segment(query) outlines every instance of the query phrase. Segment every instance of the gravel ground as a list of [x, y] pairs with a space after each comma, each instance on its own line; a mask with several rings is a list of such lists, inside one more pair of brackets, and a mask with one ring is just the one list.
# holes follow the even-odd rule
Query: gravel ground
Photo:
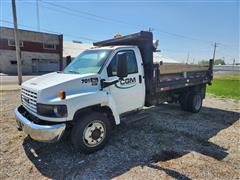
[[235, 100], [225, 99], [220, 99], [209, 95], [204, 102], [204, 106], [201, 112], [197, 114], [193, 114], [181, 111], [178, 105], [163, 105], [149, 109], [147, 118], [134, 122], [120, 125], [114, 129], [110, 142], [104, 149], [93, 154], [86, 155], [74, 150], [67, 137], [55, 144], [48, 144], [35, 142], [30, 139], [23, 133], [16, 130], [13, 110], [19, 103], [19, 91], [5, 91], [0, 93], [1, 111], [0, 126], [0, 179], [99, 179], [108, 179], [112, 178], [119, 179], [213, 179], [240, 179], [240, 154], [239, 150], [240, 144], [240, 102]]

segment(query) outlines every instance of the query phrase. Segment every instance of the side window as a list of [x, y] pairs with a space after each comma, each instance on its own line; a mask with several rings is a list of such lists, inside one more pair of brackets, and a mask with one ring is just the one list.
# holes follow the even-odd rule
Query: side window
[[[127, 66], [128, 64], [128, 74], [138, 73], [138, 70], [136, 58], [134, 51], [130, 50], [129, 51], [125, 51], [127, 54], [128, 62]], [[116, 60], [117, 54], [112, 58], [111, 62], [107, 68], [107, 72], [109, 77], [114, 76], [118, 75], [117, 74], [117, 67]], [[119, 51], [122, 52], [124, 51]]]

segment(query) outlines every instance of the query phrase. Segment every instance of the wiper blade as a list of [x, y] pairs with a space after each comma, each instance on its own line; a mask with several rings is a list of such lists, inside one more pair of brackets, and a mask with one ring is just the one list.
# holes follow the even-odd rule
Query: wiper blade
[[79, 72], [73, 71], [68, 71], [69, 73], [80, 74]]

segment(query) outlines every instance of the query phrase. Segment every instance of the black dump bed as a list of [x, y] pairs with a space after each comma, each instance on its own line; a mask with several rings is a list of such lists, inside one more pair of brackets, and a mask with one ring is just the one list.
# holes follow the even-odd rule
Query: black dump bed
[[[154, 63], [153, 58], [153, 54], [156, 50], [153, 45], [153, 36], [152, 32], [144, 31], [140, 31], [140, 32], [124, 36], [117, 37], [115, 38], [93, 43], [94, 46], [100, 46], [100, 47], [104, 46], [125, 45], [132, 45], [137, 46], [140, 50], [143, 62], [144, 68], [144, 76], [146, 87], [146, 101], [151, 101], [154, 97], [160, 93], [164, 92], [196, 85], [211, 83], [212, 77], [213, 62], [211, 59], [208, 66], [191, 65], [183, 64], [175, 64], [169, 65]], [[152, 103], [146, 102], [147, 105]]]

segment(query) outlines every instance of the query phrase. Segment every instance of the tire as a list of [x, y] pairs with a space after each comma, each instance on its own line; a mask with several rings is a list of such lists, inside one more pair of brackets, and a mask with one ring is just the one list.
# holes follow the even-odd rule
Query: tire
[[189, 93], [186, 93], [182, 95], [180, 99], [180, 105], [182, 109], [182, 110], [187, 111], [188, 111], [188, 99]]
[[72, 129], [71, 136], [72, 143], [74, 147], [75, 148], [85, 153], [92, 153], [103, 148], [109, 140], [111, 128], [111, 125], [107, 117], [102, 113], [96, 112], [94, 112], [87, 115], [81, 116], [80, 114], [75, 117], [74, 119], [75, 123]]
[[202, 107], [202, 100], [203, 100], [201, 95], [199, 94], [193, 93], [195, 94], [190, 94], [188, 97], [188, 105], [187, 110], [191, 112], [196, 113], [200, 111]]

